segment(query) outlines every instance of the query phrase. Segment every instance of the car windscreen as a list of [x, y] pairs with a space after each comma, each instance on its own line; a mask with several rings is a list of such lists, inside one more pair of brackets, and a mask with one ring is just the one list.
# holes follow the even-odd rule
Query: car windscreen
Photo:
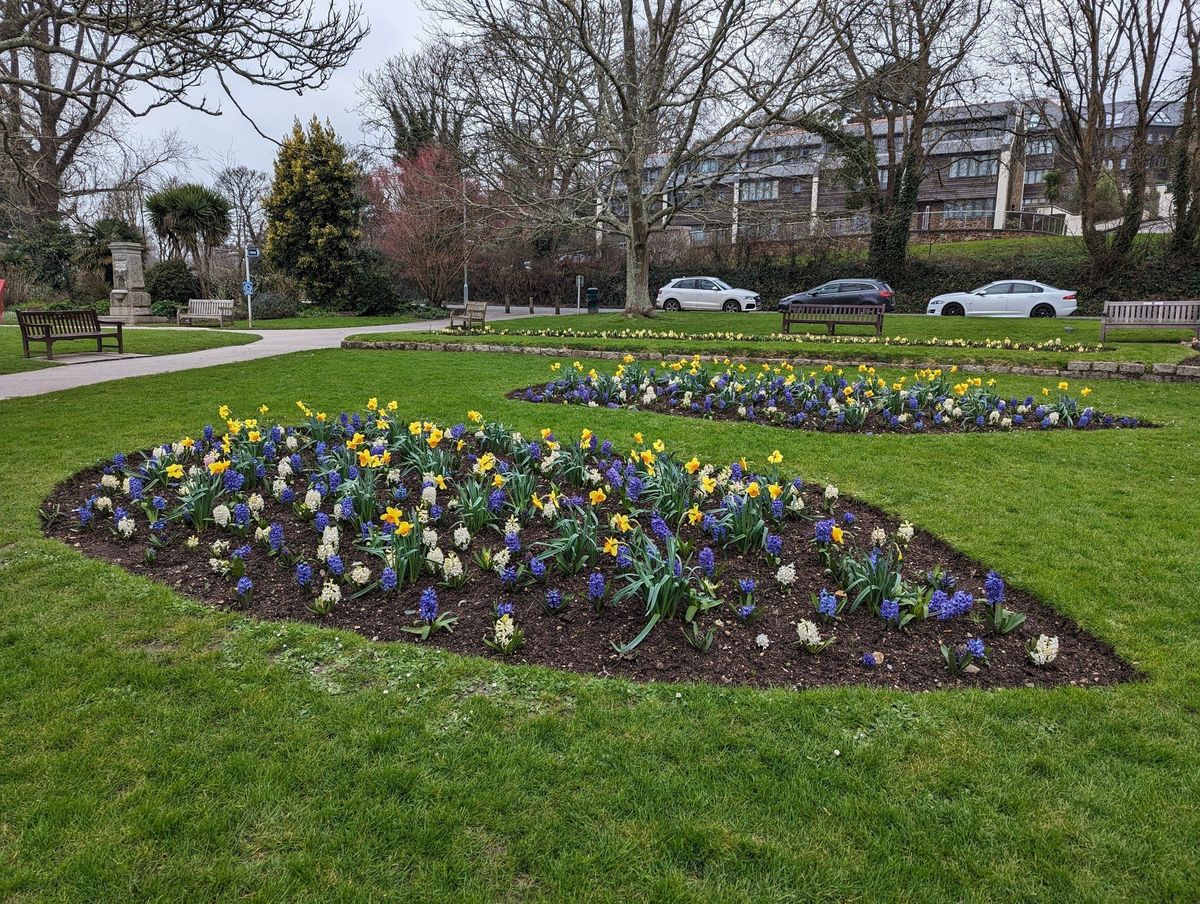
[[728, 290], [732, 288], [729, 284], [719, 279], [712, 279], [711, 281], [716, 284], [717, 288], [724, 290]]

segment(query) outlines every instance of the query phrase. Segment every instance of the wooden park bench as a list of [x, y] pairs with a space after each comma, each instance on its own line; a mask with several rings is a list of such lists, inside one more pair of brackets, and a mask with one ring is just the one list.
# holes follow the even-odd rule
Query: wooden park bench
[[783, 313], [783, 333], [790, 334], [792, 325], [803, 324], [822, 324], [826, 326], [829, 335], [834, 335], [836, 325], [866, 325], [873, 326], [877, 336], [883, 335], [884, 305], [862, 304], [811, 303], [799, 304], [793, 303]]
[[182, 325], [186, 320], [189, 324], [198, 321], [216, 321], [221, 328], [225, 325], [227, 319], [231, 324], [234, 319], [234, 301], [218, 299], [189, 299], [187, 306], [177, 306], [176, 313], [177, 325]]
[[488, 303], [483, 301], [469, 301], [463, 306], [450, 308], [450, 317], [449, 328], [454, 328], [457, 320], [461, 329], [466, 330], [481, 328], [485, 325]]
[[[30, 358], [30, 342], [42, 342], [46, 348], [46, 360], [53, 360], [53, 344], [58, 341], [96, 340], [96, 352], [103, 352], [105, 340], [115, 339], [117, 354], [123, 353], [123, 324], [117, 320], [101, 319], [94, 310], [74, 310], [42, 311], [18, 310], [17, 314], [21, 335], [24, 358]], [[107, 331], [103, 327], [116, 327]]]
[[1100, 341], [1104, 342], [1108, 330], [1122, 328], [1168, 327], [1194, 330], [1200, 339], [1200, 300], [1182, 301], [1127, 301], [1105, 302], [1100, 332]]

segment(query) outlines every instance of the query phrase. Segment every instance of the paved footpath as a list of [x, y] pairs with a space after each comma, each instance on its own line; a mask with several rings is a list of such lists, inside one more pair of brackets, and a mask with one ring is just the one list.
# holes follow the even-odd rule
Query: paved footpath
[[[0, 399], [34, 396], [107, 381], [230, 364], [298, 352], [339, 347], [342, 340], [350, 335], [389, 332], [423, 332], [442, 329], [449, 323], [446, 319], [371, 326], [361, 326], [330, 329], [258, 330], [238, 330], [262, 336], [257, 342], [170, 355], [124, 358], [87, 363], [62, 365], [0, 376]], [[489, 322], [530, 316], [527, 309], [519, 313], [506, 314], [488, 310]], [[553, 308], [535, 308], [535, 315], [553, 314]], [[563, 308], [563, 314], [575, 314], [574, 309]], [[159, 329], [180, 329], [176, 327], [155, 327]]]

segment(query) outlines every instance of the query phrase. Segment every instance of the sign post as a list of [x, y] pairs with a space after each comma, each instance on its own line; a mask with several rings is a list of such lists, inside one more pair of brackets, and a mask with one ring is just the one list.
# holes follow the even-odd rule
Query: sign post
[[581, 309], [581, 302], [584, 283], [584, 279], [583, 275], [576, 275], [577, 301], [577, 314]]
[[246, 299], [249, 329], [253, 327], [252, 308], [252, 298], [255, 291], [255, 286], [251, 278], [250, 263], [250, 258], [259, 258], [262, 252], [254, 245], [247, 245], [244, 250], [244, 266], [245, 278], [241, 288]]

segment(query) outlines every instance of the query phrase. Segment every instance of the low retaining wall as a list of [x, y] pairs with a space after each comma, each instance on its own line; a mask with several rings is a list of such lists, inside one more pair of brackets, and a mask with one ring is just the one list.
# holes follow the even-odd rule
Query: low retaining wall
[[[1010, 365], [995, 365], [967, 363], [918, 365], [924, 367], [940, 367], [945, 370], [957, 366], [959, 373], [979, 374], [990, 373], [1035, 376], [1138, 380], [1153, 382], [1200, 383], [1200, 366], [1165, 364], [1150, 365], [1099, 361], [1071, 361], [1066, 369]], [[693, 357], [685, 352], [662, 353], [539, 346], [524, 346], [460, 342], [440, 342], [343, 340], [340, 347], [347, 349], [495, 353], [517, 354], [561, 358], [566, 357], [621, 361], [627, 354], [639, 360], [658, 361], [668, 358]], [[775, 364], [785, 363], [804, 366], [832, 364], [846, 366], [848, 362], [816, 357], [782, 357], [736, 355], [738, 361]], [[895, 369], [909, 366], [886, 361], [856, 360], [852, 365], [865, 364], [870, 367]], [[714, 361], [734, 356], [719, 353], [699, 355], [702, 361]]]

